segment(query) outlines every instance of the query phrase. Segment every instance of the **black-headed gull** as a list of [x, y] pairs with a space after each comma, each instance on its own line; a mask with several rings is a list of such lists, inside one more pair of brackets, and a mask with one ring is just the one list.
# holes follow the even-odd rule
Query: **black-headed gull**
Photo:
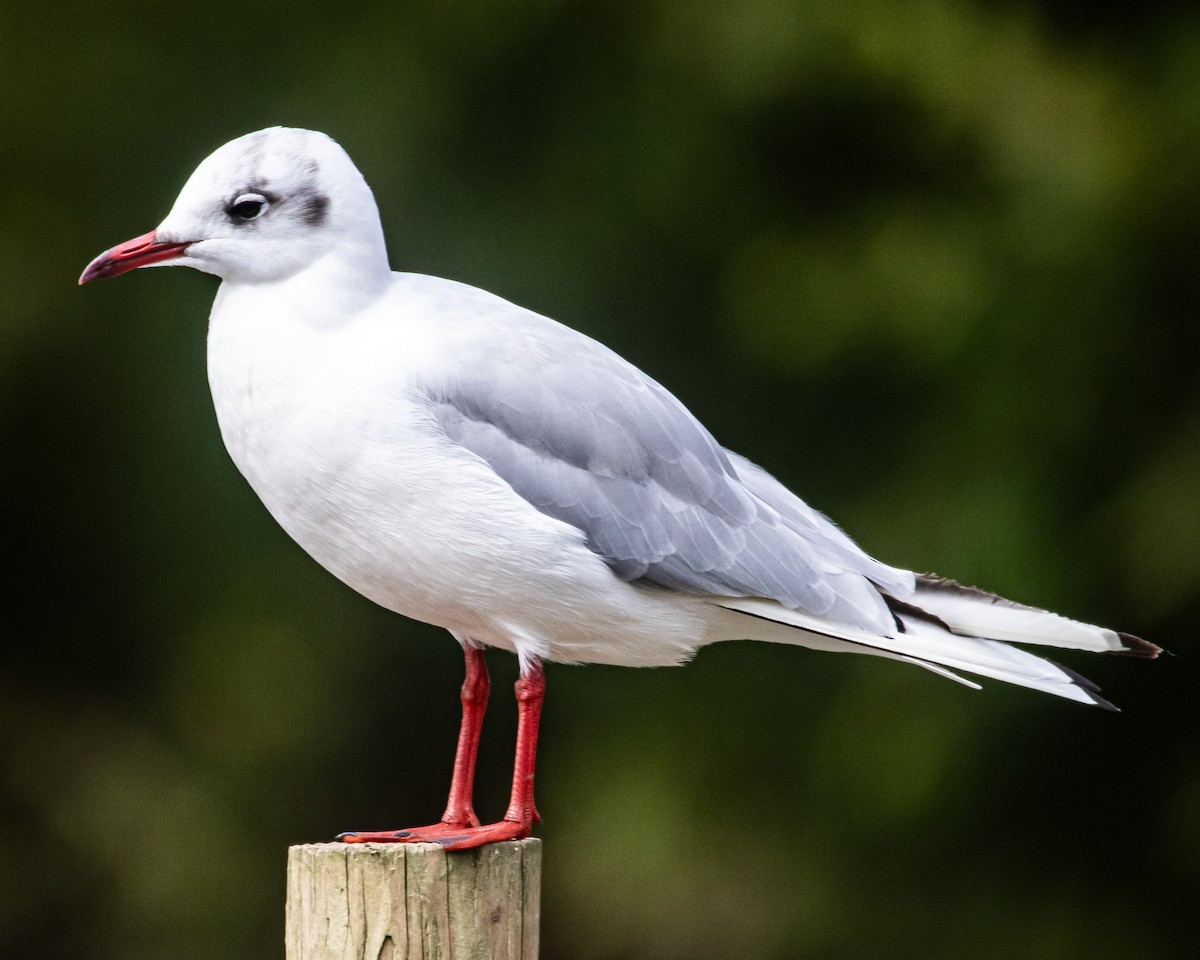
[[[462, 723], [447, 809], [441, 821], [428, 827], [344, 835], [349, 841], [434, 841], [454, 850], [528, 835], [537, 816], [533, 796], [534, 758], [546, 660], [644, 666], [679, 664], [710, 642], [751, 639], [894, 658], [961, 680], [959, 670], [1102, 706], [1096, 687], [1066, 668], [1008, 645], [1007, 641], [1154, 657], [1160, 649], [1136, 637], [1074, 621], [945, 580], [883, 565], [755, 464], [722, 447], [670, 392], [604, 346], [567, 327], [469, 285], [428, 276], [391, 272], [373, 193], [344, 150], [321, 132], [272, 127], [231, 141], [202, 161], [157, 229], [104, 252], [85, 269], [80, 283], [146, 266], [185, 265], [222, 278], [210, 317], [207, 367], [220, 430], [232, 459], [280, 525], [327, 570], [385, 608], [448, 629], [466, 651]], [[518, 726], [511, 803], [502, 821], [481, 826], [471, 806], [475, 756], [489, 685], [482, 651], [492, 645], [519, 657]]]

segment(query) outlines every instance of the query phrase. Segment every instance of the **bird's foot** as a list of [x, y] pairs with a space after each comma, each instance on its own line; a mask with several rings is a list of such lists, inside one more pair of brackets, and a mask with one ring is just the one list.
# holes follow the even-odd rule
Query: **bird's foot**
[[391, 831], [359, 831], [340, 834], [338, 839], [348, 843], [405, 843], [428, 842], [440, 844], [448, 850], [466, 850], [501, 841], [523, 839], [531, 834], [531, 824], [506, 819], [495, 823], [482, 825], [440, 823], [423, 827], [408, 828]]
[[436, 838], [451, 835], [457, 835], [478, 825], [478, 820], [472, 822], [442, 822], [425, 826], [406, 828], [390, 831], [352, 831], [339, 834], [337, 839], [347, 843], [436, 842]]

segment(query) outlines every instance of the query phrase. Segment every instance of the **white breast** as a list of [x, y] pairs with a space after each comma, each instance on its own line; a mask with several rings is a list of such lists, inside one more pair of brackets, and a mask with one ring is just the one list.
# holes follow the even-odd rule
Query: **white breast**
[[679, 600], [662, 591], [646, 591], [618, 581], [599, 557], [586, 548], [581, 531], [536, 511], [475, 456], [447, 440], [434, 425], [414, 371], [438, 362], [438, 326], [397, 313], [397, 303], [329, 325], [320, 317], [306, 319], [303, 310], [281, 311], [279, 298], [254, 288], [223, 289], [213, 308], [209, 337], [209, 378], [221, 432], [232, 459], [280, 525], [316, 560], [354, 589], [387, 608], [525, 656], [613, 663], [675, 663], [688, 655], [704, 633], [697, 615], [681, 615]]

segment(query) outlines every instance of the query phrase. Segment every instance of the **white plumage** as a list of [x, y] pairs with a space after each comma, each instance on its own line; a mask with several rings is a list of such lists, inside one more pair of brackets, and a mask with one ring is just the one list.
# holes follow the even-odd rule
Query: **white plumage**
[[390, 270], [373, 194], [342, 148], [320, 133], [276, 127], [233, 140], [200, 164], [157, 231], [108, 251], [89, 266], [81, 281], [153, 264], [190, 266], [223, 278], [210, 318], [209, 376], [220, 429], [232, 459], [282, 527], [323, 566], [362, 594], [398, 613], [448, 628], [468, 650], [491, 645], [516, 653], [527, 676], [543, 659], [649, 666], [680, 663], [706, 643], [743, 638], [897, 658], [956, 678], [957, 670], [1106, 706], [1078, 675], [1006, 642], [1155, 655], [1152, 644], [879, 563], [760, 468], [720, 446], [670, 393], [608, 349], [571, 329], [466, 284]]

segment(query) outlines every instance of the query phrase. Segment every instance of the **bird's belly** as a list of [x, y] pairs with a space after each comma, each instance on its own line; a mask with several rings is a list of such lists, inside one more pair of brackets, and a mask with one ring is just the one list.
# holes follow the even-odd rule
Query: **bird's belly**
[[700, 642], [698, 623], [666, 622], [661, 600], [616, 579], [602, 560], [588, 550], [579, 531], [536, 510], [473, 456], [438, 435], [398, 423], [421, 418], [397, 417], [383, 424], [365, 414], [335, 418], [302, 402], [283, 404], [260, 390], [255, 398], [217, 404], [219, 423], [231, 457], [276, 520], [315, 560], [352, 588], [390, 610], [526, 656], [575, 661], [654, 664], [679, 662]]
[[360, 357], [342, 358], [289, 341], [294, 350], [286, 365], [271, 353], [280, 349], [277, 337], [264, 348], [242, 331], [228, 326], [210, 332], [210, 382], [222, 437], [234, 462], [277, 521], [314, 559], [352, 588], [388, 609], [530, 658], [640, 665], [678, 663], [703, 641], [704, 624], [695, 607], [664, 591], [649, 591], [621, 582], [587, 546], [581, 530], [539, 512], [479, 459], [441, 434], [418, 400], [397, 390], [384, 390], [361, 373], [370, 364]]
[[[446, 515], [441, 502], [446, 494], [421, 466], [420, 442], [391, 433], [395, 451], [382, 452], [362, 433], [371, 431], [358, 416], [335, 420], [301, 402], [264, 411], [261, 400], [251, 409], [217, 405], [222, 434], [232, 459], [274, 518], [311, 556], [354, 589], [392, 609], [430, 621], [437, 597], [430, 564], [436, 554], [461, 552], [443, 550], [447, 543], [462, 542], [462, 531], [453, 531], [436, 520]], [[456, 563], [435, 562], [445, 576], [454, 577]], [[403, 456], [405, 447], [416, 448], [414, 456]]]

